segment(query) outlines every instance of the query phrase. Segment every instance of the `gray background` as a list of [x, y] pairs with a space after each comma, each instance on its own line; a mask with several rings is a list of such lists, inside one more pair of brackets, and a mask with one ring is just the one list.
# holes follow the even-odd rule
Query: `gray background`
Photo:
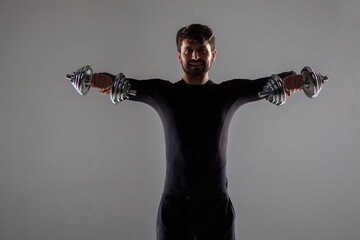
[[236, 226], [236, 239], [251, 240], [360, 240], [360, 153], [359, 102], [357, 94], [360, 88], [360, 0], [272, 0], [214, 1], [197, 0], [169, 1], [164, 0], [146, 1], [134, 0], [112, 1], [34, 1], [0, 0], [0, 106], [1, 114], [0, 139], [0, 240], [10, 240], [155, 239], [155, 220], [163, 185], [165, 167], [163, 130], [157, 113], [145, 104], [127, 101], [113, 106], [108, 98], [93, 90], [85, 97], [81, 97], [65, 79], [65, 75], [88, 63], [97, 72], [124, 72], [126, 76], [139, 79], [160, 78], [178, 81], [183, 74], [176, 58], [175, 35], [180, 27], [196, 22], [208, 24], [216, 33], [218, 56], [209, 74], [215, 83], [234, 78], [257, 78], [284, 71], [293, 70], [299, 72], [306, 64], [329, 76], [330, 80], [316, 100], [309, 99], [302, 93], [295, 94], [282, 108], [261, 100], [244, 106], [234, 116], [230, 130], [228, 153], [228, 172], [230, 192], [237, 213]]

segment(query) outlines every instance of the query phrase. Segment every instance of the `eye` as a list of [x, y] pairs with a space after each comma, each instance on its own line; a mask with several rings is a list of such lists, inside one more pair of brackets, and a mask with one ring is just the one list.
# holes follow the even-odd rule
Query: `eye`
[[200, 50], [199, 48], [199, 53], [202, 54], [206, 54], [208, 52], [207, 49], [203, 48], [201, 48]]
[[193, 53], [193, 49], [185, 49], [184, 53], [187, 54], [192, 54]]

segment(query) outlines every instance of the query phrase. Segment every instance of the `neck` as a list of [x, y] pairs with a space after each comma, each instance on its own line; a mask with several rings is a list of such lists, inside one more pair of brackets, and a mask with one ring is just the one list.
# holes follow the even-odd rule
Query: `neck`
[[209, 82], [209, 77], [208, 73], [205, 74], [201, 76], [190, 76], [184, 72], [183, 79], [187, 84], [192, 85], [204, 85], [208, 80]]

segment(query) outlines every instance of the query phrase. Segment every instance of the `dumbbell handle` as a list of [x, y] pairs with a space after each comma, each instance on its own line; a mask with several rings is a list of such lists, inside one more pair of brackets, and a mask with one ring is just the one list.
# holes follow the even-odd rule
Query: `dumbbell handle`
[[[304, 81], [304, 88], [309, 88], [311, 87], [311, 83], [310, 79], [306, 78]], [[320, 81], [322, 82], [320, 83], [324, 83], [328, 81], [328, 77], [326, 76], [322, 76], [320, 73], [318, 76]]]
[[258, 93], [259, 98], [263, 98], [267, 97], [272, 93], [268, 91], [262, 91]]
[[[321, 82], [324, 83], [328, 81], [328, 77], [327, 76], [323, 76], [320, 74], [319, 74]], [[307, 78], [304, 82], [304, 85], [305, 87], [309, 85], [310, 83], [310, 82]]]
[[73, 82], [73, 75], [69, 74], [68, 75], [67, 73], [66, 78], [68, 81]]

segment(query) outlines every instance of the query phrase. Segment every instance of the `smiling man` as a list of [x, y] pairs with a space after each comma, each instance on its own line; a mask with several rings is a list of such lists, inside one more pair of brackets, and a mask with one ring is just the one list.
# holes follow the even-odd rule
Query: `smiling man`
[[[129, 100], [143, 102], [153, 107], [159, 115], [164, 127], [166, 150], [166, 175], [163, 193], [158, 213], [157, 226], [157, 239], [162, 240], [205, 240], [235, 239], [234, 230], [235, 213], [227, 191], [228, 183], [226, 175], [226, 152], [228, 132], [231, 119], [235, 112], [241, 105], [262, 99], [257, 95], [268, 81], [269, 77], [254, 80], [238, 79], [224, 81], [218, 84], [209, 79], [209, 70], [216, 57], [215, 38], [213, 32], [207, 25], [193, 24], [179, 30], [177, 36], [177, 58], [182, 67], [184, 72], [181, 80], [174, 83], [165, 80], [157, 79], [142, 80], [128, 79], [132, 89], [137, 91], [136, 96], [130, 96]], [[287, 95], [302, 89], [304, 81], [303, 76], [289, 72], [278, 75], [283, 79]], [[92, 87], [99, 89], [105, 94], [109, 94], [111, 85], [114, 77], [108, 74], [94, 74], [92, 80]]]
[[[211, 64], [215, 61], [216, 55], [215, 42], [215, 38], [210, 29], [206, 34], [205, 30], [202, 36], [197, 33], [192, 31], [197, 31], [197, 28], [194, 27], [189, 30], [191, 31], [186, 32], [186, 28], [181, 29], [178, 33], [177, 40], [177, 44], [178, 50], [177, 55], [179, 62], [182, 66], [184, 72], [183, 79], [187, 84], [202, 85], [206, 83], [209, 79], [209, 72]], [[208, 40], [205, 40], [200, 37], [202, 37]]]

